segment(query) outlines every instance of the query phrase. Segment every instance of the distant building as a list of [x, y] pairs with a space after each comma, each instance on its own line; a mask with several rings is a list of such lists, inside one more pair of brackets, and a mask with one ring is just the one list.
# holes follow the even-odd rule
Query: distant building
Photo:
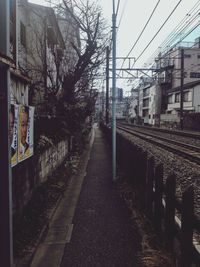
[[123, 89], [121, 88], [116, 88], [117, 90], [117, 94], [116, 98], [117, 96], [117, 101], [120, 102], [124, 101], [123, 100]]
[[160, 54], [157, 61], [158, 75], [157, 74], [161, 95], [161, 117], [160, 123], [163, 124], [172, 122], [179, 125], [180, 121], [180, 106], [181, 96], [180, 92], [181, 74], [181, 50], [183, 49], [184, 56], [183, 61], [184, 68], [183, 91], [183, 109], [184, 113], [188, 113], [199, 112], [198, 103], [197, 103], [200, 99], [200, 92], [199, 88], [200, 76], [200, 53], [199, 38], [197, 38], [194, 43], [184, 43], [177, 47], [169, 51], [162, 55]]
[[117, 102], [116, 105], [116, 119], [125, 119], [126, 117], [126, 105], [125, 101], [120, 101], [122, 102]]
[[[117, 86], [116, 91], [116, 102], [122, 102], [123, 100], [123, 89], [122, 88], [118, 88]], [[112, 89], [111, 87], [109, 92], [110, 98], [112, 98]]]
[[137, 89], [133, 89], [131, 92], [130, 101], [129, 99], [128, 114], [127, 118], [128, 120], [129, 121], [133, 123], [136, 123], [137, 122], [138, 112], [138, 87]]
[[149, 122], [149, 96], [151, 84], [150, 83], [148, 84], [143, 86], [143, 85], [140, 86], [139, 91], [139, 96], [138, 103], [139, 107], [138, 112], [139, 112], [139, 116], [142, 120], [144, 124], [148, 124]]

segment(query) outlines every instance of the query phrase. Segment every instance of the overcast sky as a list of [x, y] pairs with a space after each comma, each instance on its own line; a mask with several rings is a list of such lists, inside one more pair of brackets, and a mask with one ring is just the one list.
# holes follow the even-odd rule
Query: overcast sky
[[[117, 17], [117, 25], [119, 25], [117, 36], [117, 57], [126, 57], [142, 30], [152, 12], [158, 1], [159, 0], [121, 0]], [[182, 0], [173, 14], [166, 23], [154, 40], [149, 46], [148, 48], [140, 58], [137, 63], [137, 67], [142, 67], [148, 60], [155, 51], [162, 43], [165, 39], [195, 5], [199, 1], [195, 0]], [[180, 0], [161, 0], [158, 5], [157, 8], [148, 25], [135, 47], [129, 56], [137, 58], [156, 33], [161, 26], [178, 3]], [[110, 26], [112, 22], [112, 6], [113, 0], [97, 0], [102, 7], [105, 16]], [[200, 36], [199, 28], [186, 39], [192, 41], [198, 36], [198, 31]], [[28, 1], [40, 4], [46, 2], [41, 0], [30, 0]], [[126, 82], [117, 81], [117, 86], [126, 86]], [[196, 9], [197, 11], [200, 7], [200, 4]], [[118, 0], [115, 0], [117, 6]], [[121, 62], [119, 62], [119, 67], [121, 66]], [[121, 23], [119, 23], [121, 18]]]

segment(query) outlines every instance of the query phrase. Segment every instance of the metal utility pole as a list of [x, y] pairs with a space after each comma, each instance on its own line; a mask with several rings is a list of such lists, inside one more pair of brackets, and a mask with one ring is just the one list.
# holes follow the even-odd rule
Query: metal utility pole
[[110, 55], [109, 47], [107, 47], [106, 50], [106, 126], [109, 122], [109, 53]]
[[181, 52], [181, 73], [180, 88], [180, 129], [183, 130], [183, 108], [184, 96], [184, 92], [183, 88], [184, 84], [184, 50], [182, 47]]
[[[1, 149], [0, 158], [0, 249], [0, 265], [6, 267], [13, 267], [13, 256], [12, 223], [12, 179], [11, 175], [10, 152], [9, 131], [9, 119], [10, 97], [10, 78], [9, 63], [3, 63], [3, 60], [0, 60], [0, 126], [0, 145]], [[6, 0], [1, 0], [0, 3], [0, 50], [2, 57], [5, 56], [8, 58], [10, 54], [10, 1]]]
[[104, 115], [105, 111], [104, 106], [104, 84], [102, 87], [102, 96], [101, 94], [102, 104], [101, 102], [102, 106], [102, 118], [101, 118], [104, 122], [105, 116], [104, 118], [105, 113]]
[[113, 47], [112, 60], [112, 66], [113, 64], [112, 71], [112, 168], [113, 180], [116, 180], [116, 17], [115, 4], [115, 0], [113, 0], [113, 6], [112, 25], [112, 33], [113, 31], [112, 40]]

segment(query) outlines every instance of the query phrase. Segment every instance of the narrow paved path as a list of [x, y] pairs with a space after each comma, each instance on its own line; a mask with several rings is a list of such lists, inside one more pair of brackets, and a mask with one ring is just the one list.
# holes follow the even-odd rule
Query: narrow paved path
[[112, 182], [112, 167], [109, 150], [100, 130], [96, 128], [95, 138], [87, 168], [87, 171], [73, 220], [73, 230], [70, 242], [66, 245], [61, 265], [61, 267], [124, 267], [128, 266], [133, 267], [140, 267], [137, 263], [137, 254], [140, 250], [140, 239], [137, 227], [131, 219], [129, 212], [124, 202], [119, 196]]

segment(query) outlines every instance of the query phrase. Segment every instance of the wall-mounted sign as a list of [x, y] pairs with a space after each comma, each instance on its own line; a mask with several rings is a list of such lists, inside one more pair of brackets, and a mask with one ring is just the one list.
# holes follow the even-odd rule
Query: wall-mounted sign
[[21, 106], [20, 104], [19, 108], [18, 117], [18, 162], [20, 162], [28, 158], [33, 155], [33, 135], [34, 115], [34, 107], [26, 106]]
[[10, 109], [9, 120], [9, 136], [11, 147], [11, 165], [12, 167], [16, 165], [17, 163], [22, 161], [32, 156], [33, 154], [34, 142], [33, 138], [34, 130], [34, 107], [29, 106], [17, 105], [11, 105]]

